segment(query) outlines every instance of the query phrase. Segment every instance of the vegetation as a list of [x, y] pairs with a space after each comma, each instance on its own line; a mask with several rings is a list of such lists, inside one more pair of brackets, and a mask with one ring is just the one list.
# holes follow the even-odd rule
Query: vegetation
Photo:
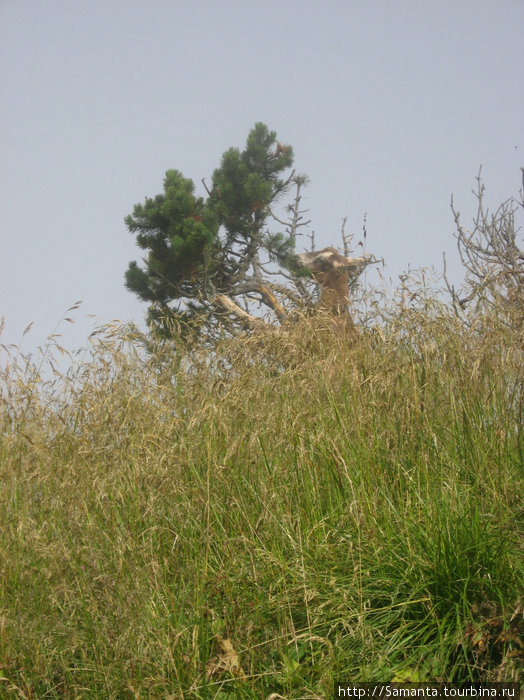
[[[514, 295], [485, 294], [482, 284], [443, 303], [436, 289], [406, 278], [396, 294], [368, 299], [368, 315], [353, 343], [333, 335], [330, 319], [318, 314], [282, 328], [226, 338], [207, 349], [144, 339], [132, 329], [107, 326], [92, 336], [88, 350], [62, 374], [53, 359], [60, 348], [52, 340], [38, 362], [9, 347], [2, 368], [0, 498], [0, 695], [25, 698], [331, 698], [334, 681], [445, 680], [519, 680], [524, 650], [523, 556], [522, 327]], [[50, 364], [54, 379], [43, 379], [43, 367]], [[476, 303], [457, 304], [467, 295]]]
[[[248, 135], [245, 149], [231, 148], [223, 154], [220, 166], [214, 171], [210, 190], [202, 180], [208, 196], [204, 199], [195, 195], [194, 183], [176, 170], [168, 170], [164, 180], [164, 193], [136, 205], [125, 221], [129, 231], [135, 234], [138, 246], [148, 252], [144, 268], [132, 261], [126, 273], [126, 286], [142, 300], [150, 303], [148, 314], [150, 322], [161, 335], [168, 337], [183, 330], [214, 336], [218, 315], [221, 329], [243, 327], [244, 313], [251, 307], [262, 307], [276, 320], [285, 316], [285, 301], [307, 297], [306, 289], [300, 284], [294, 293], [277, 278], [281, 273], [300, 275], [294, 252], [297, 230], [304, 223], [300, 206], [300, 189], [307, 180], [293, 171], [283, 180], [281, 176], [293, 163], [293, 148], [277, 141], [276, 132], [269, 131], [266, 125], [258, 122]], [[295, 186], [295, 202], [287, 207], [288, 221], [280, 221], [271, 211], [291, 186]], [[280, 230], [271, 233], [268, 227], [271, 220]], [[270, 263], [278, 265], [272, 272], [265, 267]], [[243, 302], [241, 309], [235, 300]]]
[[[234, 335], [261, 324], [277, 326], [293, 318], [296, 310], [313, 306], [315, 296], [312, 287], [305, 282], [312, 275], [298, 260], [295, 249], [300, 230], [310, 222], [305, 220], [307, 210], [301, 209], [302, 190], [308, 179], [292, 170], [284, 180], [282, 175], [293, 163], [293, 147], [278, 142], [276, 133], [262, 123], [257, 123], [248, 136], [245, 149], [231, 148], [222, 155], [220, 167], [214, 171], [210, 189], [202, 178], [207, 197], [196, 197], [194, 183], [176, 170], [167, 171], [164, 181], [164, 193], [135, 206], [125, 222], [140, 248], [148, 252], [141, 267], [135, 260], [130, 263], [125, 276], [126, 287], [148, 304], [148, 323], [156, 337], [175, 338], [212, 343], [226, 335]], [[351, 281], [354, 285], [365, 266], [376, 261], [368, 255], [351, 273]], [[292, 187], [295, 195], [281, 213], [276, 208]], [[347, 257], [349, 240], [341, 231]]]

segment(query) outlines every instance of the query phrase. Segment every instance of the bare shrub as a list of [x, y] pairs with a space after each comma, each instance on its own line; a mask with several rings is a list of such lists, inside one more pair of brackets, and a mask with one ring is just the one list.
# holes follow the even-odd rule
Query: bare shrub
[[444, 256], [444, 277], [455, 311], [459, 316], [467, 307], [478, 313], [493, 311], [504, 321], [512, 327], [521, 330], [524, 317], [524, 250], [517, 244], [517, 235], [520, 230], [516, 220], [516, 213], [524, 207], [524, 196], [522, 188], [518, 200], [512, 197], [504, 201], [493, 214], [485, 206], [485, 189], [480, 172], [477, 178], [477, 187], [474, 193], [477, 200], [477, 213], [473, 220], [473, 227], [469, 230], [462, 222], [460, 213], [456, 208], [452, 197], [451, 206], [457, 229], [455, 236], [460, 259], [465, 269], [465, 279], [463, 287], [458, 291], [450, 284], [446, 274], [446, 261]]

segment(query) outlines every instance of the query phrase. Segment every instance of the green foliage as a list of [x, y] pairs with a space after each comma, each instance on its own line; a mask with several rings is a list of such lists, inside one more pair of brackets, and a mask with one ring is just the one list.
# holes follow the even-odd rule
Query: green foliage
[[226, 228], [229, 234], [239, 234], [247, 239], [252, 233], [256, 235], [267, 216], [267, 206], [285, 191], [285, 183], [279, 176], [281, 172], [293, 164], [293, 152], [290, 146], [281, 147], [277, 141], [275, 132], [270, 132], [264, 124], [258, 123], [248, 136], [245, 150], [241, 152], [235, 148], [231, 148], [223, 155], [221, 165], [213, 174], [213, 196], [215, 207], [221, 222]]
[[218, 243], [218, 228], [216, 217], [210, 207], [206, 205], [202, 198], [195, 197], [193, 181], [185, 178], [177, 170], [168, 170], [164, 180], [164, 194], [146, 200], [144, 205], [136, 204], [131, 215], [125, 218], [125, 222], [131, 232], [136, 233], [137, 244], [143, 249], [149, 251], [144, 270], [134, 261], [130, 263], [126, 276], [126, 286], [143, 300], [165, 304], [171, 299], [194, 292], [195, 286], [194, 279], [208, 263], [212, 266], [213, 253]]
[[292, 148], [276, 142], [276, 132], [271, 132], [264, 124], [258, 123], [250, 133], [244, 151], [232, 147], [223, 155], [220, 167], [213, 174], [211, 191], [206, 199], [196, 196], [193, 182], [176, 170], [169, 170], [164, 180], [164, 193], [136, 205], [125, 221], [130, 232], [135, 234], [138, 246], [147, 252], [143, 268], [135, 261], [131, 262], [125, 276], [126, 287], [142, 300], [150, 303], [149, 320], [165, 335], [173, 323], [182, 318], [196, 325], [197, 318], [201, 320], [214, 314], [213, 300], [217, 293], [237, 294], [237, 286], [253, 276], [254, 267], [265, 248], [283, 265], [295, 266], [290, 247], [293, 242], [289, 235], [280, 234], [277, 247], [263, 232], [269, 212], [268, 207], [285, 192], [289, 182], [281, 179], [281, 173], [293, 163]]
[[295, 247], [293, 238], [282, 233], [266, 233], [263, 238], [263, 242], [264, 248], [268, 251], [270, 259], [276, 262], [284, 268], [292, 273], [295, 277], [311, 278], [311, 274], [309, 270], [299, 263], [295, 253]]

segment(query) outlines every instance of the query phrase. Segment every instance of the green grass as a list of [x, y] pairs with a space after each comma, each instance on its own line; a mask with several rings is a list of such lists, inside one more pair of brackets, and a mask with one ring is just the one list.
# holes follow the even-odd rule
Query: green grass
[[[518, 680], [523, 655], [523, 559], [522, 358], [518, 334], [487, 318], [468, 328], [443, 312], [399, 317], [384, 329], [366, 331], [349, 347], [305, 322], [273, 338], [238, 339], [221, 345], [215, 352], [143, 355], [137, 340], [115, 327], [93, 339], [91, 350], [65, 374], [43, 383], [38, 368], [19, 354], [4, 363], [0, 480], [0, 695], [30, 698], [147, 698], [328, 698], [335, 680]], [[53, 361], [51, 347], [43, 362]]]

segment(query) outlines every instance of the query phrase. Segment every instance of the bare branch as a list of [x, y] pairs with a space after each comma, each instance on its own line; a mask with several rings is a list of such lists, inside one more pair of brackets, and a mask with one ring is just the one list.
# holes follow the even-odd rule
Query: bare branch
[[201, 181], [209, 197], [211, 197], [212, 194], [207, 185], [205, 181], [205, 178], [202, 178]]
[[287, 180], [286, 187], [292, 180], [295, 184], [296, 190], [294, 201], [287, 206], [287, 210], [290, 214], [290, 219], [286, 221], [277, 216], [269, 206], [268, 210], [272, 218], [285, 228], [287, 233], [291, 239], [293, 250], [295, 247], [298, 228], [309, 225], [310, 220], [304, 221], [304, 214], [310, 211], [306, 209], [300, 210], [300, 203], [302, 198], [301, 189], [308, 181], [306, 176], [302, 175], [295, 175], [294, 170], [291, 178]]
[[222, 308], [226, 313], [235, 315], [240, 320], [249, 327], [260, 326], [266, 326], [265, 322], [243, 310], [240, 306], [223, 294], [219, 294], [214, 299], [215, 304]]
[[349, 242], [348, 238], [345, 234], [345, 228], [347, 220], [347, 216], [345, 216], [342, 220], [341, 231], [341, 235], [343, 244], [344, 256], [348, 257], [349, 253]]
[[449, 282], [446, 271], [446, 262], [444, 256], [444, 277], [456, 314], [474, 302], [477, 308], [487, 305], [496, 308], [498, 312], [504, 315], [510, 314], [517, 323], [522, 323], [524, 303], [524, 251], [517, 245], [517, 234], [519, 230], [516, 226], [515, 215], [520, 204], [512, 197], [501, 204], [493, 214], [484, 205], [485, 189], [480, 172], [477, 178], [477, 187], [474, 193], [477, 200], [477, 210], [471, 231], [462, 224], [460, 212], [456, 208], [452, 196], [451, 207], [457, 229], [455, 235], [460, 260], [465, 270], [465, 288], [460, 296]]

